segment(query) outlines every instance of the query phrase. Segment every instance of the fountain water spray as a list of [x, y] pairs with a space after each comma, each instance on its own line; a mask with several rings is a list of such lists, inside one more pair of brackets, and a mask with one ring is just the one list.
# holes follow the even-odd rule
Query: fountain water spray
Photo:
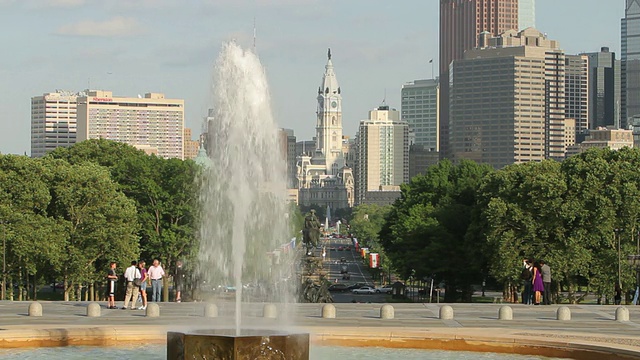
[[[210, 287], [235, 286], [235, 333], [240, 336], [243, 301], [285, 303], [294, 301], [295, 280], [291, 276], [291, 268], [283, 264], [275, 265], [271, 257], [290, 237], [287, 213], [286, 180], [286, 163], [279, 143], [278, 128], [272, 116], [267, 80], [264, 69], [254, 52], [244, 50], [233, 42], [224, 44], [215, 65], [213, 83], [212, 112], [207, 125], [207, 147], [210, 164], [204, 171], [200, 198], [202, 208], [198, 276]], [[243, 285], [250, 286], [252, 293], [243, 295]]]

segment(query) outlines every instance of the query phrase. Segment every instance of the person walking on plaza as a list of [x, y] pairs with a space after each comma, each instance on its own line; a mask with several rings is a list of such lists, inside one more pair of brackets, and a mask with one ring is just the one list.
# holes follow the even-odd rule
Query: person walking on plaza
[[116, 273], [116, 262], [111, 262], [110, 267], [107, 273], [107, 290], [108, 302], [107, 309], [116, 309], [115, 300], [115, 296], [116, 284], [118, 277]]
[[153, 260], [153, 264], [148, 270], [148, 275], [151, 281], [152, 291], [152, 302], [161, 302], [162, 282], [162, 278], [166, 275], [158, 259], [157, 258]]
[[522, 303], [527, 305], [531, 304], [532, 292], [532, 281], [533, 277], [532, 264], [532, 259], [524, 259], [523, 262], [523, 267], [521, 273], [521, 278], [524, 284], [524, 288], [522, 296]]
[[175, 296], [175, 301], [178, 303], [182, 302], [181, 301], [181, 297], [184, 284], [185, 273], [184, 272], [183, 265], [182, 261], [177, 261], [176, 263], [176, 267], [174, 275], [174, 285], [176, 293]]
[[127, 309], [130, 299], [131, 301], [131, 310], [135, 310], [138, 297], [139, 290], [139, 286], [134, 282], [140, 281], [141, 277], [140, 271], [137, 267], [137, 261], [132, 261], [130, 266], [125, 271], [124, 276], [126, 283], [126, 292], [124, 302], [122, 309]]
[[533, 287], [533, 291], [535, 295], [534, 305], [540, 305], [541, 299], [541, 294], [544, 290], [544, 286], [541, 273], [541, 267], [539, 262], [535, 262], [533, 265], [533, 278], [532, 283]]
[[147, 306], [147, 291], [146, 293], [147, 285], [150, 283], [147, 270], [145, 266], [146, 264], [144, 260], [140, 260], [138, 265], [140, 273], [141, 279], [140, 293], [141, 297], [141, 301], [142, 305], [137, 309], [141, 310], [145, 310]]
[[551, 305], [551, 271], [549, 266], [544, 260], [540, 260], [542, 280], [544, 289], [543, 296], [543, 305]]

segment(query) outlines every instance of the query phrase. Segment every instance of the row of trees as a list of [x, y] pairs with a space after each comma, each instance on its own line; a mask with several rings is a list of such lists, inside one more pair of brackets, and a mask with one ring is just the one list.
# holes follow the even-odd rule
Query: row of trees
[[[372, 245], [380, 244], [396, 271], [404, 277], [426, 278], [432, 276], [446, 284], [446, 301], [470, 301], [474, 284], [479, 284], [489, 277], [513, 290], [523, 282], [519, 279], [523, 258], [545, 259], [552, 268], [555, 282], [568, 293], [569, 301], [578, 302], [588, 293], [612, 297], [616, 283], [620, 280], [624, 289], [635, 289], [635, 274], [626, 262], [626, 255], [638, 253], [638, 229], [640, 218], [640, 149], [626, 149], [615, 151], [605, 149], [593, 149], [559, 163], [552, 161], [511, 165], [497, 171], [487, 166], [464, 160], [456, 165], [444, 160], [402, 187], [402, 196], [390, 209], [356, 208], [351, 228], [361, 240], [368, 240]], [[375, 214], [383, 213], [384, 222]], [[580, 287], [586, 288], [587, 292], [577, 292]], [[368, 214], [366, 222], [362, 214]]]
[[38, 286], [55, 281], [63, 281], [65, 300], [85, 298], [92, 299], [103, 296], [102, 288], [95, 285], [104, 283], [105, 270], [111, 260], [126, 266], [131, 260], [160, 258], [167, 269], [171, 268], [177, 259], [191, 260], [196, 246], [196, 181], [198, 169], [194, 162], [150, 156], [128, 145], [105, 140], [92, 140], [79, 143], [69, 148], [59, 148], [43, 159], [32, 159], [24, 156], [0, 155], [0, 221], [2, 226], [3, 276], [7, 282], [8, 298], [36, 298]]

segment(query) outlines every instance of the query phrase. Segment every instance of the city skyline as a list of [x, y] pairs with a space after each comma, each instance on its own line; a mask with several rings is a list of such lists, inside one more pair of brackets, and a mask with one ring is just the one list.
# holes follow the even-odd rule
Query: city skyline
[[[21, 154], [30, 152], [30, 98], [58, 89], [81, 91], [87, 88], [112, 90], [116, 96], [133, 96], [150, 92], [163, 92], [169, 97], [185, 99], [185, 125], [198, 134], [210, 104], [211, 66], [223, 41], [234, 38], [244, 47], [252, 47], [254, 17], [257, 28], [257, 50], [266, 69], [270, 84], [274, 115], [281, 127], [293, 129], [298, 140], [312, 139], [315, 131], [317, 79], [326, 60], [326, 47], [332, 49], [335, 68], [340, 77], [344, 101], [344, 134], [353, 138], [360, 121], [370, 109], [381, 104], [384, 99], [393, 108], [400, 109], [400, 88], [408, 81], [432, 78], [432, 69], [438, 69], [438, 1], [408, 1], [391, 4], [387, 2], [356, 0], [346, 2], [309, 0], [203, 1], [181, 6], [169, 1], [142, 1], [105, 4], [89, 0], [0, 0], [0, 21], [6, 29], [1, 35], [7, 56], [0, 59], [0, 143], [0, 152]], [[565, 53], [596, 52], [604, 45], [620, 55], [620, 21], [624, 16], [624, 0], [608, 5], [596, 0], [554, 2], [550, 0], [536, 0], [536, 22], [539, 30], [558, 40]]]

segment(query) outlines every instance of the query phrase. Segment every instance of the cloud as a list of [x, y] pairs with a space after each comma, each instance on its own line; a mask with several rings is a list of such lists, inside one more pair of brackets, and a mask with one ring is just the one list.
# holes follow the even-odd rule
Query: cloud
[[55, 33], [61, 35], [80, 36], [103, 37], [111, 37], [124, 36], [136, 34], [141, 32], [140, 27], [135, 19], [121, 16], [119, 16], [103, 21], [83, 21], [72, 24], [62, 26], [57, 29]]
[[85, 5], [86, 0], [31, 0], [30, 5], [35, 8], [70, 8], [79, 7]]

